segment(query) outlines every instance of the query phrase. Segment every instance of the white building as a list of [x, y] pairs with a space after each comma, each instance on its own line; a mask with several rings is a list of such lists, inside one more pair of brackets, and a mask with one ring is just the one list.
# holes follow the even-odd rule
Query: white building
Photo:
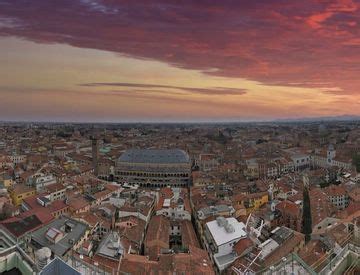
[[46, 175], [42, 173], [38, 173], [29, 178], [28, 183], [30, 185], [35, 187], [37, 191], [40, 191], [44, 189], [44, 187], [48, 186], [49, 185], [54, 184], [57, 182], [55, 177], [51, 174]]
[[26, 160], [26, 155], [10, 155], [9, 158], [15, 166], [16, 165], [20, 163], [24, 163]]
[[339, 186], [331, 185], [331, 186], [324, 188], [324, 192], [327, 194], [328, 198], [330, 201], [337, 209], [342, 210], [348, 207], [349, 203], [349, 198], [348, 194], [346, 190], [343, 186]]
[[66, 198], [66, 187], [60, 183], [56, 183], [58, 184], [53, 184], [46, 186], [45, 190], [47, 191], [48, 195], [50, 201], [62, 200]]
[[115, 167], [115, 180], [122, 184], [138, 185], [141, 187], [165, 187], [169, 186], [176, 187], [185, 187], [189, 185], [191, 181], [191, 160], [189, 156], [185, 151], [178, 149], [131, 149], [126, 151], [117, 159]]
[[247, 234], [245, 228], [245, 223], [239, 222], [234, 218], [230, 218], [218, 217], [217, 219], [206, 223], [205, 230], [206, 243], [205, 244], [211, 258], [215, 264], [219, 272], [221, 272], [237, 259], [237, 255], [233, 249], [234, 245], [242, 238], [246, 238]]
[[[171, 218], [173, 220], [187, 220], [191, 221], [191, 212], [190, 203], [186, 203], [188, 200], [186, 189], [176, 188], [171, 188], [172, 194], [173, 194], [171, 198], [165, 198], [164, 200], [160, 200], [160, 204], [162, 201], [162, 205], [159, 205], [157, 212], [156, 210], [156, 215], [163, 215], [163, 216]], [[161, 191], [160, 194], [162, 194]]]
[[294, 164], [294, 168], [296, 171], [304, 169], [310, 167], [311, 161], [310, 155], [306, 154], [295, 154], [291, 156], [291, 158]]
[[349, 170], [351, 169], [352, 165], [351, 159], [347, 160], [349, 161], [344, 161], [344, 160], [337, 157], [335, 147], [331, 144], [330, 144], [326, 153], [326, 157], [325, 155], [314, 154], [311, 158], [313, 166], [325, 168], [335, 166], [341, 168], [343, 168]]

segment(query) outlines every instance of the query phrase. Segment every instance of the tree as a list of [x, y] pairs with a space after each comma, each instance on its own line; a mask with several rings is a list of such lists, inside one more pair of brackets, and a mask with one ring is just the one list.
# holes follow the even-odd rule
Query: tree
[[323, 188], [327, 187], [331, 184], [329, 182], [324, 179], [321, 179], [320, 183], [320, 187]]
[[360, 172], [360, 154], [354, 154], [352, 158], [352, 162], [355, 167], [356, 167], [356, 171], [359, 172]]
[[310, 202], [308, 186], [307, 188], [305, 185], [303, 193], [303, 215], [302, 219], [303, 223], [303, 234], [305, 234], [305, 240], [306, 244], [311, 238], [312, 228], [312, 226], [311, 207]]
[[11, 217], [12, 215], [12, 210], [13, 208], [11, 204], [6, 202], [3, 206], [2, 210], [0, 214], [0, 221], [4, 220]]

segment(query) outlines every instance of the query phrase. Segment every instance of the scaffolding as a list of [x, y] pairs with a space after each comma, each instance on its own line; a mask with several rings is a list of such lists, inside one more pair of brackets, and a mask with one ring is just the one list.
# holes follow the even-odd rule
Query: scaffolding
[[325, 255], [317, 260], [317, 261], [310, 266], [303, 261], [296, 253], [291, 253], [289, 256], [282, 259], [277, 263], [258, 272], [256, 274], [272, 275], [279, 274], [287, 274], [302, 275], [306, 274], [315, 275], [322, 275], [333, 274], [337, 275], [344, 274], [355, 274], [360, 267], [360, 243], [352, 238], [351, 233], [350, 233], [347, 239], [342, 244], [341, 248], [336, 251], [332, 249]]

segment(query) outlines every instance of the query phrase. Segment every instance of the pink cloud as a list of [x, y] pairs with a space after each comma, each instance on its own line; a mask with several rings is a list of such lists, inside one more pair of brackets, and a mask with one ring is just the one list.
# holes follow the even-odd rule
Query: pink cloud
[[21, 37], [41, 43], [63, 43], [79, 47], [105, 50], [134, 57], [162, 61], [181, 68], [202, 70], [207, 73], [220, 76], [247, 78], [269, 84], [288, 85], [292, 83], [303, 83], [307, 87], [323, 87], [314, 83], [328, 83], [327, 87], [340, 87], [344, 93], [355, 94], [359, 91], [358, 71], [360, 70], [360, 50], [359, 46], [360, 30], [356, 27], [360, 22], [359, 3], [351, 0], [311, 1], [260, 0], [256, 1], [189, 1], [181, 6], [164, 0], [150, 1], [103, 0], [69, 1], [32, 1], [31, 5], [26, 1], [7, 0], [0, 3], [0, 18], [16, 20], [16, 25], [0, 24], [0, 35]]

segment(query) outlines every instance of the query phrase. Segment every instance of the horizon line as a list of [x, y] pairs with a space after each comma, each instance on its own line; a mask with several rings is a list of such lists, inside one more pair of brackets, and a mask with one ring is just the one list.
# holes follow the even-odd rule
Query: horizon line
[[33, 123], [38, 124], [222, 124], [220, 123], [226, 124], [265, 123], [273, 123], [296, 122], [339, 122], [344, 121], [348, 122], [355, 121], [360, 121], [360, 116], [336, 116], [332, 117], [327, 117], [293, 118], [285, 118], [262, 120], [263, 119], [243, 120], [223, 120], [219, 121], [207, 120], [181, 121], [130, 121], [120, 121], [116, 122], [112, 121], [76, 121], [66, 120], [62, 121], [28, 120], [0, 120], [0, 124], [10, 124], [14, 123], [29, 124]]

